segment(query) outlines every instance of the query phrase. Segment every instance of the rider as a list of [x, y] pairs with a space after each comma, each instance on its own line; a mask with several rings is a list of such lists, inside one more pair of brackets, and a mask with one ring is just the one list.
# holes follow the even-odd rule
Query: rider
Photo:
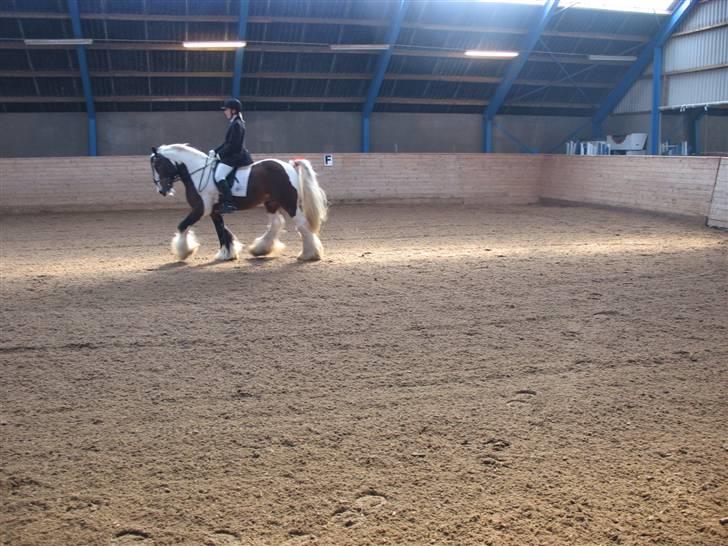
[[220, 213], [225, 214], [237, 210], [232, 201], [232, 195], [231, 188], [235, 178], [235, 174], [238, 167], [250, 165], [254, 162], [245, 146], [245, 122], [241, 115], [242, 105], [238, 99], [232, 98], [226, 100], [221, 108], [229, 122], [224, 143], [209, 152], [210, 157], [220, 157], [214, 173], [214, 179], [221, 195]]

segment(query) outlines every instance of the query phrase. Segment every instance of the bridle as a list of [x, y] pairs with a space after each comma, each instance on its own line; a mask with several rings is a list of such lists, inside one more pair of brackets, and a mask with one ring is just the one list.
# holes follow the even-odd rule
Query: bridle
[[[155, 185], [159, 191], [163, 195], [173, 190], [173, 183], [181, 179], [181, 175], [179, 171], [179, 167], [173, 164], [172, 161], [157, 152], [156, 148], [153, 148], [153, 153], [150, 157], [150, 166], [152, 173], [152, 178]], [[202, 167], [187, 173], [191, 176], [201, 171], [200, 186], [196, 188], [199, 194], [205, 190], [214, 172], [216, 163], [219, 161], [206, 156], [205, 164]], [[161, 177], [155, 168], [154, 161], [158, 158], [166, 159], [170, 164], [174, 165], [174, 172], [173, 176]], [[210, 169], [206, 178], [205, 174], [205, 170]]]
[[177, 167], [175, 166], [174, 175], [170, 177], [161, 177], [155, 167], [155, 160], [161, 157], [161, 158], [166, 160], [171, 164], [173, 163], [157, 152], [158, 151], [153, 147], [153, 153], [150, 157], [150, 170], [151, 168], [153, 182], [161, 194], [165, 195], [173, 189], [173, 183], [181, 178]]

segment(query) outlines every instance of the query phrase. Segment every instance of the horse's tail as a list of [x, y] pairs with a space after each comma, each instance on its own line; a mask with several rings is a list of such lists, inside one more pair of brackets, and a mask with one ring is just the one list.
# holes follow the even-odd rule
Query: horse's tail
[[326, 194], [319, 185], [316, 174], [310, 162], [304, 159], [295, 159], [292, 162], [298, 174], [300, 183], [300, 195], [299, 197], [303, 213], [310, 227], [311, 231], [315, 234], [319, 233], [322, 224], [326, 221], [328, 212], [328, 202]]

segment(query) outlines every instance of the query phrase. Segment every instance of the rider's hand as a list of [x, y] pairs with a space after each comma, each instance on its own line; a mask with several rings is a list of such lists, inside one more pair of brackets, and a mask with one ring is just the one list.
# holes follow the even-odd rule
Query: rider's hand
[[213, 158], [217, 155], [216, 154], [215, 150], [210, 150], [208, 153], [208, 157]]

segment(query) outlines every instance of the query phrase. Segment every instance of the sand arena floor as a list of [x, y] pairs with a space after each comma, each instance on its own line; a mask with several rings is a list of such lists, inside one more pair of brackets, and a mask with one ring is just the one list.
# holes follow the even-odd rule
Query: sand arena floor
[[[715, 545], [728, 543], [728, 458], [728, 234], [674, 219], [587, 208], [523, 207], [482, 210], [464, 208], [336, 206], [322, 235], [328, 258], [316, 264], [297, 264], [298, 240], [293, 230], [283, 237], [289, 247], [277, 259], [211, 263], [218, 244], [207, 220], [196, 230], [204, 246], [188, 265], [173, 264], [167, 248], [180, 212], [42, 215], [0, 218], [2, 317], [0, 352], [0, 543], [5, 545], [94, 544], [630, 544]], [[246, 244], [262, 231], [266, 215], [254, 210], [231, 217], [230, 226]]]

